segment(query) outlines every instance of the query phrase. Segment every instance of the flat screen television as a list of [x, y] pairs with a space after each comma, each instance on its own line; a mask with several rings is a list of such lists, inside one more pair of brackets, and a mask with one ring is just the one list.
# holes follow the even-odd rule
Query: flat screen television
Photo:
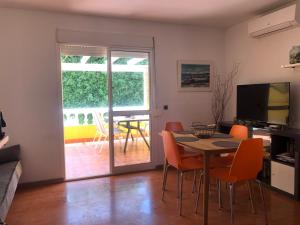
[[281, 83], [271, 83], [259, 84], [237, 85], [237, 119], [258, 122], [262, 122], [270, 124], [283, 125], [288, 125], [289, 118], [290, 100], [290, 82], [283, 82]]

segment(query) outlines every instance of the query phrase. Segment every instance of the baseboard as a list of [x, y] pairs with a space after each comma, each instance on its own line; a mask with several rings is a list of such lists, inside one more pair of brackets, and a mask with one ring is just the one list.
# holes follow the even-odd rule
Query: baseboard
[[46, 185], [62, 183], [65, 181], [64, 178], [56, 178], [58, 179], [53, 179], [40, 181], [30, 182], [21, 183], [18, 185], [18, 189], [21, 188], [21, 189], [26, 188], [34, 187], [38, 186], [42, 186]]

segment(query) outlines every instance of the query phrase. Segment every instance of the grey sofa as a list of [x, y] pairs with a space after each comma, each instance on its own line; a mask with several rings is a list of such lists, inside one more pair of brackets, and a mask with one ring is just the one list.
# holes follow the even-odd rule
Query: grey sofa
[[14, 146], [8, 147], [0, 149], [0, 225], [5, 224], [5, 220], [9, 209], [11, 205], [22, 171], [20, 160], [20, 148], [19, 144]]

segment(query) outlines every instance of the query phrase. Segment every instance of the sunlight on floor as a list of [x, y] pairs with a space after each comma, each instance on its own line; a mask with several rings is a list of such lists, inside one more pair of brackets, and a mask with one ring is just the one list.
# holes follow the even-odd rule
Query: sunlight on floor
[[[109, 174], [109, 154], [108, 143], [107, 141], [100, 144], [91, 142], [80, 143], [70, 144], [65, 144], [65, 154], [66, 178], [67, 180], [79, 178], [89, 177]], [[124, 142], [123, 140], [115, 142], [115, 162], [116, 166], [129, 165], [150, 162], [150, 152], [142, 139], [139, 138], [134, 141], [129, 141], [125, 155], [123, 152]], [[100, 151], [100, 148], [103, 143], [103, 147]]]

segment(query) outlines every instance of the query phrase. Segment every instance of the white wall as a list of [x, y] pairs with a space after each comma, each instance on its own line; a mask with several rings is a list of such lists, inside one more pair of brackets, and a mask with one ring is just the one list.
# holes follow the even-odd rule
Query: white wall
[[[300, 110], [299, 104], [300, 94], [300, 69], [282, 69], [280, 65], [289, 64], [289, 52], [293, 45], [300, 45], [300, 27], [279, 32], [260, 38], [252, 38], [248, 36], [247, 25], [247, 21], [227, 29], [225, 36], [225, 50], [226, 70], [229, 71], [233, 63], [238, 62], [240, 63], [240, 72], [236, 82], [238, 84], [258, 83], [269, 82], [291, 82], [291, 124], [293, 127], [300, 128], [300, 120], [299, 116]], [[236, 114], [236, 87], [231, 103], [227, 109], [226, 119], [231, 121]]]
[[63, 131], [60, 77], [57, 66], [57, 55], [55, 35], [56, 28], [88, 31], [129, 33], [151, 36], [155, 36], [156, 41], [157, 104], [161, 110], [164, 103], [169, 105], [169, 111], [162, 111], [162, 115], [154, 120], [153, 131], [155, 135], [153, 149], [156, 153], [154, 159], [156, 163], [162, 163], [163, 156], [160, 139], [157, 134], [163, 127], [164, 122], [168, 120], [178, 120], [183, 121], [185, 126], [189, 126], [194, 121], [211, 122], [210, 104], [211, 100], [211, 93], [204, 92], [192, 93], [179, 93], [176, 89], [176, 61], [180, 59], [209, 59], [214, 61], [218, 71], [222, 72], [224, 67], [224, 32], [220, 30], [190, 26], [182, 26], [124, 20], [89, 17], [9, 9], [0, 9], [0, 108], [3, 112], [8, 126], [6, 130], [11, 138], [11, 144], [18, 143], [22, 145], [22, 162], [24, 171], [22, 182], [29, 182], [59, 178], [63, 177]]

